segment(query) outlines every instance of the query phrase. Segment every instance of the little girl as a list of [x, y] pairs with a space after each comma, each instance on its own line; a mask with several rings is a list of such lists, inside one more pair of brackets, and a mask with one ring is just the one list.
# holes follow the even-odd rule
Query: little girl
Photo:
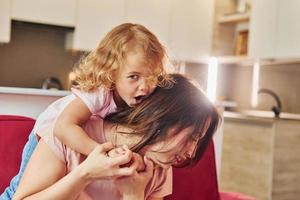
[[44, 134], [53, 133], [63, 143], [80, 153], [87, 155], [99, 144], [89, 137], [81, 127], [81, 125], [87, 122], [93, 114], [102, 118], [108, 114], [127, 107], [134, 107], [150, 95], [157, 85], [162, 86], [168, 85], [172, 82], [168, 77], [164, 69], [166, 56], [166, 51], [155, 35], [143, 26], [137, 24], [125, 23], [116, 27], [109, 32], [100, 43], [97, 48], [93, 51], [84, 59], [74, 71], [75, 77], [71, 95], [62, 98], [51, 104], [38, 118], [23, 152], [22, 158], [22, 162], [19, 173], [12, 181], [10, 187], [5, 190], [6, 195], [11, 197], [15, 191], [30, 156], [37, 143], [35, 134]]
[[[175, 82], [173, 87], [169, 88], [158, 87], [149, 97], [135, 107], [125, 109], [122, 111], [110, 114], [104, 119], [94, 117], [82, 126], [89, 136], [102, 145], [98, 145], [86, 159], [82, 155], [63, 144], [53, 137], [53, 133], [45, 134], [39, 132], [41, 139], [30, 161], [13, 200], [25, 199], [68, 199], [85, 200], [89, 199], [106, 200], [118, 200], [122, 199], [139, 200], [143, 199], [152, 200], [161, 200], [172, 192], [172, 175], [170, 166], [179, 167], [189, 166], [197, 163], [201, 157], [218, 126], [221, 119], [216, 109], [203, 93], [182, 75], [172, 75]], [[127, 145], [133, 151], [145, 157], [145, 170], [139, 173], [135, 171], [132, 175], [115, 179], [108, 177], [112, 170], [106, 167], [112, 163], [108, 161], [111, 157], [110, 150], [114, 146]], [[122, 165], [131, 160], [129, 153], [125, 151], [126, 159], [122, 159]], [[114, 159], [120, 159], [119, 155]], [[125, 170], [124, 167], [117, 170]], [[155, 166], [151, 165], [151, 160]]]

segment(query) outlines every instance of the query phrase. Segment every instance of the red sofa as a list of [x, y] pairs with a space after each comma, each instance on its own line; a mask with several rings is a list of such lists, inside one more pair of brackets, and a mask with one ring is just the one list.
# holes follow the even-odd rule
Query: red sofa
[[213, 142], [210, 142], [206, 151], [203, 156], [199, 162], [195, 167], [191, 168], [173, 169], [173, 194], [165, 198], [167, 200], [220, 200], [217, 181], [216, 167], [215, 162], [215, 156]]
[[[220, 200], [220, 194], [218, 190], [217, 177], [216, 173], [215, 158], [213, 142], [210, 142], [207, 149], [199, 163], [194, 168], [174, 169], [173, 174], [173, 194], [165, 198], [165, 200]], [[14, 116], [0, 115], [0, 194], [4, 191], [5, 187], [9, 185], [11, 178], [18, 172], [20, 164], [22, 151], [23, 147], [27, 140], [28, 136], [32, 129], [35, 122], [36, 121], [28, 117]], [[222, 200], [245, 200], [249, 199], [234, 193], [221, 193]]]
[[19, 168], [21, 160], [21, 156], [23, 148], [28, 138], [28, 136], [32, 129], [35, 122], [36, 121], [28, 117], [14, 116], [0, 115], [0, 195], [4, 191], [5, 187], [7, 187], [12, 177], [18, 173]]

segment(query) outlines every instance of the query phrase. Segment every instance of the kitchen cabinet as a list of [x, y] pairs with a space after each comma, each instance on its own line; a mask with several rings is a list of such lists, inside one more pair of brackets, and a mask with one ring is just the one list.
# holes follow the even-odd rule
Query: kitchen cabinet
[[148, 28], [155, 34], [156, 34], [163, 43], [167, 43], [168, 39], [169, 12], [170, 8], [169, 9], [170, 0], [166, 0], [162, 1], [158, 0], [151, 1], [141, 0], [117, 0], [113, 1], [107, 0], [90, 0], [86, 1], [80, 0], [78, 2], [77, 20], [74, 33], [69, 34], [67, 42], [67, 47], [72, 49], [89, 51], [95, 48], [98, 43], [105, 35], [109, 31], [114, 27], [122, 23], [126, 22], [139, 23], [144, 25]]
[[192, 0], [187, 3], [183, 0], [157, 0], [153, 1], [141, 0], [143, 1], [135, 0], [127, 0], [127, 21], [139, 23], [143, 24], [158, 36], [158, 37], [167, 48], [170, 58], [174, 60], [191, 61], [198, 61], [210, 54], [211, 47], [214, 3], [209, 0]]
[[67, 48], [78, 50], [82, 50], [89, 51], [95, 49], [97, 45], [104, 36], [109, 31], [114, 27], [124, 22], [125, 22], [125, 0], [113, 0], [115, 1], [107, 0], [77, 0], [77, 19], [74, 32], [68, 34], [67, 39]]
[[285, 113], [286, 118], [272, 118], [266, 113], [263, 115], [255, 111], [250, 115], [246, 115], [241, 113], [225, 112], [224, 117], [223, 142], [221, 166], [221, 175], [219, 185], [221, 191], [238, 191], [260, 200], [298, 200], [300, 195], [300, 169], [299, 167], [300, 159], [299, 155], [300, 151], [299, 147], [300, 143], [300, 117], [289, 113]]
[[288, 2], [281, 0], [266, 0], [262, 1], [258, 0], [253, 0], [252, 7], [253, 5], [252, 11], [250, 27], [249, 49], [250, 57], [257, 58], [285, 58], [300, 57], [300, 40], [299, 36], [300, 32], [300, 23], [299, 25], [300, 15], [298, 9], [300, 6], [300, 1], [296, 0], [289, 0]]
[[31, 0], [12, 0], [12, 18], [16, 20], [38, 23], [54, 25], [73, 27], [75, 25], [76, 13], [76, 0]]
[[78, 0], [77, 20], [74, 32], [69, 34], [67, 40], [67, 47], [76, 50], [84, 50], [89, 51], [95, 48], [99, 42], [109, 30], [119, 24], [126, 22], [139, 23], [144, 25], [152, 31], [166, 47], [170, 55], [171, 59], [186, 61], [198, 61], [210, 54], [213, 20], [213, 14], [214, 6], [213, 1], [207, 0], [192, 0], [188, 2], [181, 0], [155, 0], [151, 1], [143, 0], [117, 0], [113, 1], [105, 0]]
[[171, 0], [150, 0], [152, 1], [146, 0], [127, 0], [126, 21], [134, 23], [138, 23], [143, 25], [153, 32], [165, 46], [168, 46], [169, 40], [169, 29], [171, 13]]
[[172, 0], [172, 7], [170, 25], [170, 42], [169, 46], [171, 58], [178, 60], [187, 61], [193, 61], [197, 62], [206, 57], [211, 53], [211, 48], [213, 28], [214, 12], [214, 1], [208, 0], [191, 0], [187, 2], [183, 0]]
[[266, 0], [262, 1], [256, 0], [252, 0], [252, 9], [250, 25], [249, 46], [248, 51], [250, 57], [257, 58], [270, 58], [275, 56], [276, 26], [276, 0]]
[[27, 88], [5, 87], [0, 87], [0, 105], [1, 109], [0, 111], [0, 115], [16, 115], [30, 117], [36, 119], [42, 111], [44, 111], [50, 104], [58, 99], [70, 94], [70, 91], [63, 91], [47, 90], [43, 89]]
[[299, 57], [300, 55], [300, 23], [299, 25], [300, 17], [299, 9], [300, 7], [300, 1], [298, 0], [290, 0], [288, 1], [278, 0], [278, 5], [276, 6], [280, 9], [278, 9], [277, 20], [278, 25], [277, 26], [277, 40], [276, 47], [277, 51], [276, 53], [276, 57]]
[[7, 43], [10, 41], [11, 20], [10, 11], [11, 5], [10, 0], [1, 0], [0, 3], [0, 42]]

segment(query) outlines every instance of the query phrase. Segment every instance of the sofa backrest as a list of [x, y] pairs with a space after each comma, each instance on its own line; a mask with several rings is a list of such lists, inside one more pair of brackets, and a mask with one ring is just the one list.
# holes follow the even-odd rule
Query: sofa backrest
[[[215, 160], [215, 155], [213, 141], [211, 141], [201, 159], [195, 167], [191, 168], [177, 169], [173, 169], [173, 194], [165, 198], [165, 200], [220, 200], [218, 188], [217, 179]], [[13, 176], [17, 174], [20, 164], [22, 151], [36, 120], [26, 117], [16, 116], [0, 115], [0, 195], [8, 185]]]
[[27, 117], [16, 116], [6, 115], [0, 115], [0, 195], [8, 185], [13, 176], [17, 174], [20, 164], [21, 160], [21, 156], [23, 148], [34, 125], [35, 120]]
[[165, 200], [220, 200], [219, 192], [218, 188], [216, 168], [215, 159], [215, 155], [213, 142], [212, 139], [201, 159], [197, 164], [197, 165], [191, 168], [173, 168], [173, 191], [172, 195], [166, 197]]

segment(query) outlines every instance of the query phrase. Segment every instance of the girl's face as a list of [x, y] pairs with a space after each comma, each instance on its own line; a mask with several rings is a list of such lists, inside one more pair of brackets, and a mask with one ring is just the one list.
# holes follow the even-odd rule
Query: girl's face
[[132, 107], [141, 102], [152, 93], [156, 86], [156, 77], [154, 77], [151, 67], [148, 66], [144, 56], [140, 53], [135, 51], [130, 51], [127, 56], [124, 65], [119, 68], [114, 76], [115, 84], [114, 99], [118, 107], [122, 106], [125, 102], [128, 106]]
[[178, 166], [188, 159], [193, 158], [196, 150], [198, 139], [191, 138], [190, 134], [192, 130], [192, 126], [184, 129], [180, 132], [174, 135], [175, 129], [170, 129], [167, 139], [161, 142], [147, 146], [140, 152], [149, 158], [155, 163], [163, 168], [168, 168], [173, 165], [174, 166]]

